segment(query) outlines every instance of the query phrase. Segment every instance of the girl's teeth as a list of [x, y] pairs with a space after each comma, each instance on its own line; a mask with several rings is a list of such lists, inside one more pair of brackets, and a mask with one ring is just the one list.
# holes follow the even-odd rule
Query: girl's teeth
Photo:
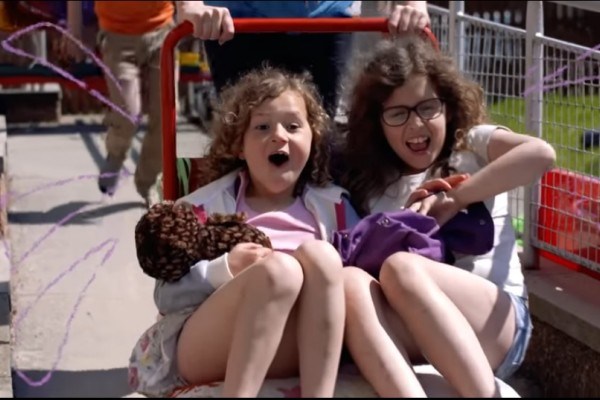
[[413, 143], [417, 144], [420, 143], [424, 143], [427, 139], [427, 137], [418, 137], [420, 138], [416, 138], [408, 140], [408, 143]]

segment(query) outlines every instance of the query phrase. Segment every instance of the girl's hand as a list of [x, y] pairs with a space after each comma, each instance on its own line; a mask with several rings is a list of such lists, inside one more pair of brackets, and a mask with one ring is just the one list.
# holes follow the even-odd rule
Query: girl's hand
[[410, 195], [406, 203], [405, 207], [421, 214], [430, 216], [436, 219], [439, 225], [443, 225], [458, 213], [464, 206], [458, 203], [454, 197], [445, 193], [456, 187], [469, 178], [469, 174], [459, 174], [450, 176], [446, 178], [437, 178], [425, 182]]
[[230, 271], [234, 277], [237, 275], [248, 267], [255, 263], [259, 260], [271, 254], [273, 250], [254, 243], [239, 243], [229, 252], [227, 259]]
[[406, 202], [405, 207], [408, 208], [415, 203], [419, 202], [432, 195], [438, 192], [446, 192], [459, 186], [464, 181], [469, 178], [469, 174], [458, 174], [443, 178], [436, 178], [424, 182], [411, 194]]
[[449, 196], [443, 191], [431, 195], [425, 199], [414, 203], [408, 208], [423, 215], [427, 215], [435, 219], [441, 227], [443, 225], [451, 219], [460, 211], [465, 207], [459, 203], [451, 196]]

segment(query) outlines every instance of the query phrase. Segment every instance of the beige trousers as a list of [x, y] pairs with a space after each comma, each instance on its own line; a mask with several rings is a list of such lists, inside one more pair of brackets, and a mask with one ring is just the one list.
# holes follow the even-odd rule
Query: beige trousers
[[[173, 27], [172, 24], [158, 30], [139, 35], [125, 35], [100, 30], [98, 37], [98, 43], [104, 63], [121, 86], [122, 93], [109, 77], [106, 78], [110, 100], [133, 117], [147, 112], [147, 131], [143, 138], [139, 159], [134, 178], [136, 187], [140, 193], [146, 193], [155, 182], [158, 175], [162, 170], [162, 145], [160, 71], [160, 55], [163, 42], [165, 37]], [[106, 138], [106, 151], [113, 160], [123, 163], [131, 146], [132, 140], [139, 127], [118, 112], [111, 109], [106, 115], [105, 120], [108, 130]], [[178, 70], [176, 62], [175, 90], [177, 94]]]

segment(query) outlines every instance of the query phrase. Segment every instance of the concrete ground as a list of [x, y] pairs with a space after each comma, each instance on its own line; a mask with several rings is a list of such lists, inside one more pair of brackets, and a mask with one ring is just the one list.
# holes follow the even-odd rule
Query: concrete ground
[[[122, 397], [131, 395], [127, 386], [126, 369], [131, 348], [143, 330], [152, 323], [156, 315], [152, 297], [153, 281], [142, 273], [137, 263], [133, 238], [134, 226], [144, 211], [144, 205], [135, 190], [132, 177], [125, 178], [114, 198], [106, 198], [98, 191], [95, 177], [104, 153], [101, 117], [65, 118], [60, 125], [28, 129], [24, 127], [9, 129], [8, 150], [9, 189], [11, 197], [8, 219], [9, 227], [13, 344], [12, 357], [14, 397]], [[179, 143], [190, 155], [202, 154], [203, 137], [195, 127], [183, 124], [179, 128]], [[140, 141], [138, 136], [125, 167], [132, 173], [139, 151]]]

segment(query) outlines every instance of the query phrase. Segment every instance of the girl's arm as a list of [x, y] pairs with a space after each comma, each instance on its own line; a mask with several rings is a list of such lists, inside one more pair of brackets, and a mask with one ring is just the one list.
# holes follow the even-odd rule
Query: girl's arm
[[82, 1], [67, 1], [67, 28], [72, 35], [79, 39], [82, 37], [83, 21], [83, 16]]
[[154, 297], [155, 303], [160, 313], [165, 314], [180, 311], [188, 307], [198, 306], [204, 301], [219, 287], [234, 278], [228, 266], [228, 253], [225, 254], [213, 260], [203, 260], [194, 265], [186, 275], [176, 282], [169, 283], [164, 281], [156, 281], [154, 292]]
[[523, 134], [512, 132], [499, 128], [494, 130], [490, 137], [487, 148], [488, 164], [457, 187], [449, 191], [447, 195], [459, 205], [463, 206], [480, 201], [484, 201], [497, 195], [519, 187], [531, 184], [541, 177], [556, 162], [556, 153], [552, 146], [543, 140]]
[[225, 284], [246, 268], [270, 254], [272, 250], [255, 243], [239, 243], [228, 252], [212, 260], [202, 260], [195, 264], [186, 275], [176, 282], [170, 283], [158, 281], [155, 287], [155, 303], [162, 314], [176, 312], [189, 307], [197, 307], [218, 288]]
[[[83, 14], [82, 1], [67, 1], [66, 20], [66, 27], [70, 34], [78, 40], [81, 41], [83, 37]], [[77, 44], [65, 35], [63, 35], [60, 40], [60, 56], [64, 58], [71, 59], [77, 62], [81, 61], [84, 57], [84, 54]]]

